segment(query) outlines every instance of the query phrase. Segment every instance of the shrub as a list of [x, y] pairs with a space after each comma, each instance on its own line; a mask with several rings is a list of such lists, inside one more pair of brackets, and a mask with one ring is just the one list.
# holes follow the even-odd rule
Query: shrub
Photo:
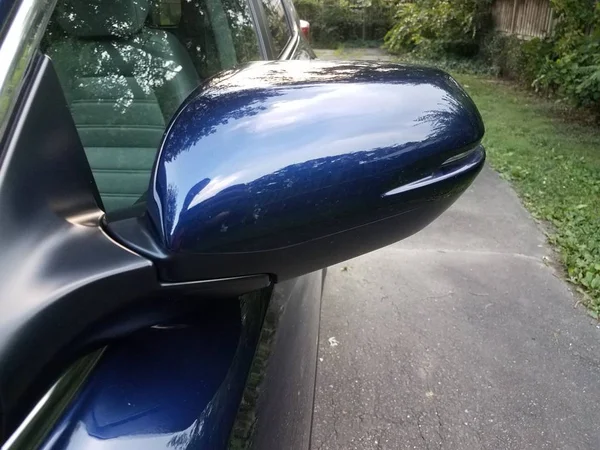
[[478, 51], [481, 32], [489, 18], [489, 0], [424, 0], [418, 0], [412, 3], [399, 3], [394, 20], [395, 24], [385, 37], [386, 48], [395, 53], [403, 53], [412, 52], [427, 56], [446, 54], [461, 56], [474, 56]]
[[[328, 47], [336, 47], [339, 43], [353, 41], [359, 44], [369, 41], [381, 41], [392, 23], [393, 11], [392, 5], [389, 1], [379, 0], [373, 0], [367, 8], [356, 8], [357, 3], [346, 0], [295, 0], [295, 5], [300, 17], [311, 23], [311, 36], [315, 46]], [[363, 26], [365, 34], [363, 40]]]
[[481, 55], [483, 59], [490, 67], [492, 72], [499, 76], [522, 82], [531, 86], [534, 81], [539, 75], [542, 69], [547, 62], [548, 55], [552, 53], [552, 45], [549, 41], [536, 38], [526, 41], [520, 39], [516, 37], [498, 33], [490, 33], [486, 37], [483, 42]]
[[515, 37], [494, 33], [486, 37], [482, 53], [486, 62], [490, 64], [498, 75], [514, 79], [525, 83], [539, 92], [558, 95], [577, 106], [588, 108], [600, 116], [600, 4], [585, 0], [551, 0], [555, 15], [558, 19], [553, 35], [546, 39], [533, 39], [526, 42]]
[[578, 106], [589, 108], [600, 114], [600, 45], [599, 40], [589, 37], [582, 40], [580, 45], [556, 58], [548, 59], [539, 72], [538, 77], [534, 80], [533, 85], [537, 90], [548, 90], [568, 99]]
[[600, 3], [590, 0], [551, 0], [555, 14], [559, 17], [552, 41], [552, 49], [534, 82], [534, 87], [539, 90], [548, 90], [556, 93], [572, 101], [576, 105], [591, 108], [600, 114]]

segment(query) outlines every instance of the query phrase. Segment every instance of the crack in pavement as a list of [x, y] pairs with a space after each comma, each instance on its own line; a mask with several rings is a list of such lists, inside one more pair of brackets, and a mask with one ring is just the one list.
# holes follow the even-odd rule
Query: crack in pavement
[[505, 256], [536, 261], [537, 262], [543, 262], [547, 256], [545, 255], [531, 255], [515, 252], [504, 252], [484, 250], [470, 250], [448, 249], [411, 248], [404, 248], [391, 246], [386, 248], [386, 251], [390, 251], [404, 253], [413, 253], [411, 254], [421, 253], [456, 254], [464, 254], [478, 256]]

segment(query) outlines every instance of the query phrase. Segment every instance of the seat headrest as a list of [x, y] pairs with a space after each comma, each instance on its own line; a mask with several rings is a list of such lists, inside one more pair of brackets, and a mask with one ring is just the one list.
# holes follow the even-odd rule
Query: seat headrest
[[68, 34], [83, 38], [104, 37], [118, 37], [125, 38], [138, 32], [143, 26], [149, 11], [149, 0], [60, 0], [57, 6], [57, 20], [59, 24]]

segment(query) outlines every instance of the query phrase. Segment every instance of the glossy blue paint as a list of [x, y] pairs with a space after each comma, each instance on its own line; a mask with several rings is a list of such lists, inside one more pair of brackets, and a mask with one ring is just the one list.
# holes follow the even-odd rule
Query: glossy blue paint
[[[150, 213], [168, 251], [205, 254], [252, 252], [284, 248], [354, 228], [409, 211], [424, 199], [418, 195], [384, 195], [390, 192], [442, 172], [452, 175], [442, 163], [458, 154], [476, 148], [483, 134], [483, 125], [477, 110], [469, 97], [450, 76], [439, 70], [418, 67], [361, 62], [283, 61], [257, 63], [226, 73], [211, 80], [188, 99], [173, 122], [162, 145], [151, 184]], [[455, 186], [448, 182], [443, 189], [430, 186], [427, 197], [445, 197]], [[471, 171], [476, 173], [484, 161], [483, 149], [469, 155], [476, 159]]]
[[201, 450], [225, 448], [240, 401], [262, 322], [264, 300], [254, 293], [252, 298], [239, 302], [232, 300], [206, 311], [194, 320], [188, 318], [184, 326], [160, 329], [148, 329], [110, 346], [84, 387], [60, 420], [41, 449], [48, 450], [123, 450], [144, 449]]
[[11, 12], [11, 9], [15, 3], [15, 0], [0, 0], [0, 29], [3, 27], [9, 16]]

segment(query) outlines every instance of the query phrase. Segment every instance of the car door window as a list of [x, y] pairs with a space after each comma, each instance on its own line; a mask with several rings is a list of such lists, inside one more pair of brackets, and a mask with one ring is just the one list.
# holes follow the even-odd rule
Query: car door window
[[277, 57], [280, 55], [292, 36], [291, 28], [287, 19], [285, 9], [282, 0], [262, 0], [262, 4], [264, 9], [266, 18], [270, 33], [274, 53]]
[[59, 0], [44, 39], [43, 49], [54, 63], [106, 210], [125, 208], [144, 199], [154, 159], [164, 131], [173, 114], [189, 94], [206, 78], [243, 62], [260, 59], [259, 47], [247, 0]]

